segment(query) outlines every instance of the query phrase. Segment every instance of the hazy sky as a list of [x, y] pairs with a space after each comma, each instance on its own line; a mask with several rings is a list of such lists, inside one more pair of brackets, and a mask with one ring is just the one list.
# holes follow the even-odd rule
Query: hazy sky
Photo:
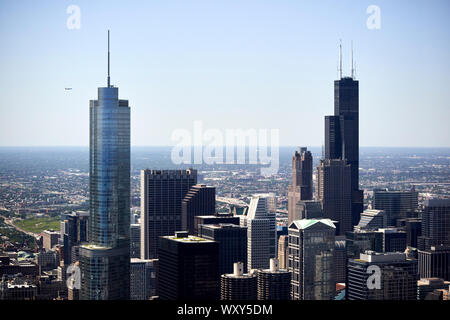
[[[120, 98], [130, 100], [132, 119], [132, 145], [172, 145], [171, 136], [175, 129], [182, 128], [192, 131], [194, 120], [201, 120], [205, 129], [280, 129], [280, 145], [322, 145], [324, 138], [324, 116], [333, 114], [333, 82], [337, 76], [339, 38], [343, 41], [345, 73], [349, 74], [350, 40], [354, 42], [357, 77], [360, 82], [360, 146], [450, 146], [450, 1], [378, 1], [221, 0], [95, 1], [11, 1], [0, 1], [0, 146], [88, 145], [89, 99], [97, 99], [97, 87], [106, 85], [106, 30], [111, 28], [111, 83], [118, 86]], [[377, 5], [381, 10], [381, 28], [369, 30], [366, 24], [369, 15], [366, 10], [369, 5]], [[72, 3], [81, 9], [80, 29], [68, 29], [66, 23], [70, 15], [65, 11]], [[65, 91], [64, 87], [72, 87], [73, 91]]]

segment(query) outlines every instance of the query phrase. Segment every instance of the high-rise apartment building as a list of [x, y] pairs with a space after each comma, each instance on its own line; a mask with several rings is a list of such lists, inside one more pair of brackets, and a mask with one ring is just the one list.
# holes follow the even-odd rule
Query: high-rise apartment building
[[290, 288], [291, 273], [286, 269], [280, 269], [278, 259], [270, 259], [270, 268], [266, 269], [261, 269], [257, 271], [257, 284], [258, 300], [290, 300]]
[[181, 229], [188, 232], [193, 235], [195, 234], [194, 225], [194, 220], [195, 216], [204, 215], [210, 215], [215, 213], [215, 187], [207, 186], [203, 184], [199, 184], [191, 187], [190, 189], [182, 201], [182, 224]]
[[291, 274], [291, 296], [292, 300], [333, 300], [335, 295], [335, 265], [334, 260], [335, 238], [335, 227], [330, 219], [304, 219], [293, 221], [289, 226], [289, 270]]
[[299, 200], [312, 200], [313, 196], [313, 185], [312, 181], [313, 165], [312, 153], [303, 147], [294, 153], [292, 160], [292, 180], [288, 190], [288, 224], [294, 220], [298, 219], [296, 212], [296, 205]]
[[233, 273], [225, 274], [221, 275], [221, 300], [257, 300], [257, 278], [256, 273], [244, 273], [244, 264], [241, 262], [237, 262], [233, 264]]
[[109, 30], [108, 33], [108, 71], [107, 86], [98, 88], [98, 100], [90, 100], [90, 163], [89, 186], [90, 207], [89, 230], [89, 244], [80, 246], [80, 258], [81, 282], [80, 299], [89, 300], [106, 300], [129, 299], [129, 265], [130, 261], [129, 252], [130, 216], [130, 108], [127, 100], [119, 100], [118, 88], [110, 85], [109, 64]]
[[141, 259], [154, 259], [158, 258], [158, 242], [160, 236], [164, 236], [173, 235], [175, 231], [180, 231], [182, 228], [182, 202], [186, 195], [193, 185], [197, 184], [197, 171], [192, 169], [184, 170], [145, 170], [141, 170], [141, 217], [140, 221], [141, 227]]

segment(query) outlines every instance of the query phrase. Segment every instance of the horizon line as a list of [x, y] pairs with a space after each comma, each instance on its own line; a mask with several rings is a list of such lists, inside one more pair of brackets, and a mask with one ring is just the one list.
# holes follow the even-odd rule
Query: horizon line
[[[0, 145], [0, 148], [89, 148], [89, 145]], [[450, 146], [361, 146], [358, 148], [412, 148], [429, 149], [433, 148], [446, 149], [450, 149]], [[199, 147], [199, 145], [184, 146], [172, 145], [131, 145], [130, 148], [143, 147], [182, 147], [180, 148], [189, 147]], [[279, 148], [296, 148], [300, 147], [313, 148], [321, 148], [324, 146], [320, 145], [280, 145]], [[230, 145], [236, 147], [256, 147], [253, 145]], [[217, 146], [211, 146], [214, 147], [230, 147], [227, 145], [219, 145]], [[209, 145], [200, 145], [203, 147], [212, 147]]]

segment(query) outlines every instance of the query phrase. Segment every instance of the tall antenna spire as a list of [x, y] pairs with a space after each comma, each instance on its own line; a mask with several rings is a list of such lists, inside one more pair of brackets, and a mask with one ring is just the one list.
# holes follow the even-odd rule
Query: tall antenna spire
[[110, 82], [110, 30], [108, 30], [108, 71], [107, 82], [107, 86], [108, 88], [111, 87]]
[[339, 78], [342, 79], [342, 42], [340, 38], [339, 53]]
[[354, 70], [353, 55], [353, 41], [351, 41], [351, 78], [354, 79]]

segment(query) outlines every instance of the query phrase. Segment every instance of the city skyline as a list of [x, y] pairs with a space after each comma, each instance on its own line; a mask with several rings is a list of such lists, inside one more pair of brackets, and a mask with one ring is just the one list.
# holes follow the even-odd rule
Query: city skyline
[[[222, 130], [229, 128], [271, 128], [280, 129], [280, 145], [319, 146], [323, 144], [323, 114], [327, 114], [334, 100], [328, 86], [337, 78], [338, 50], [339, 39], [343, 39], [344, 75], [350, 75], [350, 42], [355, 48], [356, 78], [365, 84], [360, 89], [360, 128], [371, 128], [361, 132], [360, 146], [425, 147], [449, 147], [449, 128], [442, 119], [448, 118], [449, 111], [446, 105], [450, 94], [445, 88], [449, 75], [445, 72], [450, 60], [448, 54], [448, 31], [445, 13], [449, 5], [445, 0], [428, 7], [423, 1], [390, 3], [382, 0], [377, 3], [381, 11], [381, 27], [377, 30], [367, 29], [366, 21], [370, 15], [365, 11], [371, 3], [345, 3], [342, 7], [330, 2], [320, 4], [283, 2], [275, 6], [270, 2], [258, 3], [251, 1], [240, 4], [208, 3], [201, 1], [194, 3], [150, 4], [138, 2], [134, 5], [79, 2], [75, 3], [81, 10], [80, 29], [69, 30], [66, 25], [69, 1], [52, 6], [43, 1], [39, 5], [25, 2], [20, 4], [2, 3], [0, 36], [6, 49], [0, 55], [0, 65], [5, 72], [0, 77], [0, 88], [5, 104], [14, 107], [1, 109], [0, 146], [84, 146], [88, 143], [86, 114], [82, 106], [92, 95], [106, 69], [106, 65], [95, 63], [104, 59], [103, 33], [110, 28], [114, 35], [112, 60], [116, 63], [111, 71], [124, 95], [137, 104], [132, 116], [131, 146], [172, 145], [171, 134], [178, 128], [191, 130], [194, 120], [201, 120], [211, 128]], [[160, 119], [149, 126], [145, 119]], [[19, 94], [26, 89], [30, 95]]]
[[[6, 49], [0, 52], [0, 69], [7, 60], [5, 76], [0, 72], [0, 91], [8, 108], [0, 109], [0, 300], [19, 300], [164, 300], [164, 317], [195, 315], [279, 315], [278, 300], [329, 301], [371, 300], [450, 300], [450, 151], [445, 113], [450, 75], [446, 71], [449, 43], [436, 45], [439, 35], [427, 36], [444, 15], [436, 10], [450, 9], [450, 3], [426, 7], [423, 0], [370, 3], [325, 0], [319, 5], [286, 0], [275, 4], [274, 0], [214, 1], [135, 2], [127, 5], [100, 0], [94, 3], [35, 4], [26, 0], [19, 5], [0, 3], [11, 15], [0, 13], [0, 26], [4, 16], [10, 31], [0, 31]], [[29, 30], [26, 44], [13, 38], [28, 28], [16, 21], [24, 12], [32, 13], [38, 27]], [[422, 33], [399, 41], [405, 28], [419, 25], [410, 14], [423, 17], [430, 14]], [[29, 141], [31, 136], [35, 142], [62, 141], [65, 146], [2, 146], [2, 142]], [[441, 59], [412, 61], [421, 56], [414, 50], [425, 38], [433, 48], [428, 56], [439, 55]], [[328, 81], [332, 41], [338, 35], [336, 77]], [[65, 31], [54, 30], [56, 11], [64, 6]], [[67, 58], [79, 54], [76, 64], [63, 66], [61, 48], [69, 50]], [[390, 142], [392, 146], [359, 148], [365, 141]], [[425, 148], [395, 144], [420, 143], [442, 132]], [[69, 145], [87, 134], [89, 147]], [[356, 29], [354, 19], [362, 15], [366, 32]], [[310, 31], [300, 30], [299, 15], [304, 17]], [[416, 62], [417, 79], [405, 70]], [[98, 96], [85, 97], [95, 82]], [[343, 55], [343, 37], [353, 39]], [[425, 82], [422, 68], [434, 66]], [[302, 43], [291, 43], [299, 33], [306, 37]], [[17, 55], [9, 56], [17, 43], [22, 46]], [[354, 42], [366, 44], [356, 55]], [[20, 127], [11, 115], [20, 112]], [[139, 141], [155, 142], [152, 147], [139, 145]], [[371, 51], [367, 44], [378, 44], [378, 51]], [[83, 112], [76, 109], [82, 97]], [[449, 39], [450, 29], [440, 34]], [[2, 129], [12, 137], [3, 139]], [[321, 147], [310, 147], [316, 139]], [[71, 80], [58, 90], [61, 81]], [[21, 58], [20, 50], [30, 51]], [[102, 37], [96, 34], [106, 26]], [[315, 46], [304, 51], [315, 40]], [[33, 86], [31, 80], [41, 77]]]

